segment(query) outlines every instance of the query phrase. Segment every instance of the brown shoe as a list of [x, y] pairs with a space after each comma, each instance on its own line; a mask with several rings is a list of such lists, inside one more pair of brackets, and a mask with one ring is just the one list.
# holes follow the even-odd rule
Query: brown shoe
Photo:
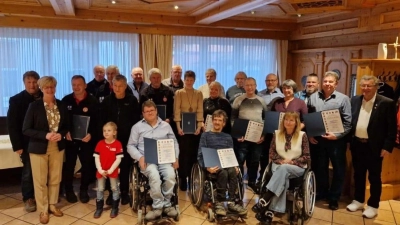
[[62, 217], [63, 216], [63, 212], [58, 208], [54, 207], [54, 208], [52, 211], [49, 207], [49, 213], [50, 213], [57, 217]]
[[43, 224], [47, 224], [49, 221], [49, 215], [46, 213], [42, 213], [44, 212], [40, 213], [40, 223]]
[[28, 212], [35, 212], [36, 210], [36, 204], [35, 199], [31, 198], [29, 199], [24, 202], [25, 210]]

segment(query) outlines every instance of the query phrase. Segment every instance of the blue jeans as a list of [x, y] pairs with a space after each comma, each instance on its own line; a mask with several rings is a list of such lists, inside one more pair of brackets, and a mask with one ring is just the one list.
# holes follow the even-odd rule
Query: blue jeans
[[235, 152], [241, 172], [244, 174], [243, 166], [245, 161], [246, 161], [248, 180], [250, 182], [255, 182], [257, 177], [258, 169], [260, 160], [260, 156], [263, 148], [263, 143], [259, 144], [247, 141], [243, 141], [245, 142], [236, 142], [238, 146], [235, 146]]
[[[103, 200], [104, 198], [104, 192], [106, 180], [106, 178], [102, 177], [101, 178], [97, 178], [97, 200]], [[110, 181], [111, 188], [112, 192], [113, 200], [118, 200], [119, 198], [118, 181], [118, 177], [116, 178], [111, 178], [107, 177]]]
[[23, 202], [31, 198], [34, 198], [34, 189], [32, 173], [31, 164], [29, 154], [26, 150], [23, 150], [23, 152], [20, 157], [23, 164], [21, 180], [21, 189], [23, 198]]
[[[173, 190], [176, 183], [176, 178], [175, 171], [171, 164], [164, 164], [160, 165], [152, 164], [148, 164], [145, 170], [140, 171], [148, 178], [150, 187], [150, 195], [153, 200], [153, 204], [152, 205], [153, 209], [160, 209], [164, 207], [170, 207], [171, 205], [170, 199], [174, 195]], [[161, 181], [161, 177], [163, 178], [163, 182]]]
[[[314, 147], [316, 147], [314, 163], [316, 167], [313, 169], [316, 178], [317, 194], [321, 197], [330, 200], [339, 201], [343, 187], [345, 177], [346, 167], [346, 143], [343, 139], [335, 140], [325, 140], [318, 138], [318, 144]], [[333, 173], [332, 182], [329, 186], [329, 162], [330, 160], [333, 168]]]

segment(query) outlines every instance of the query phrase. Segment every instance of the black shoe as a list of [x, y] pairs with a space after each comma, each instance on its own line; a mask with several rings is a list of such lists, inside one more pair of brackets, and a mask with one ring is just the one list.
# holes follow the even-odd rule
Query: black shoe
[[116, 200], [113, 200], [112, 204], [112, 208], [110, 213], [110, 217], [113, 218], [114, 218], [118, 215], [119, 209], [119, 203], [120, 199]]
[[259, 204], [258, 203], [256, 204], [251, 208], [254, 213], [258, 213], [262, 211], [261, 210]]
[[260, 225], [271, 225], [273, 220], [274, 215], [272, 211], [269, 211], [265, 212], [265, 214], [259, 213], [257, 213], [255, 217], [256, 217], [256, 219], [260, 221]]
[[180, 181], [180, 190], [183, 191], [187, 191], [187, 182], [186, 178], [181, 178]]
[[128, 194], [129, 193], [121, 193], [121, 205], [125, 205], [129, 203], [130, 202], [130, 198]]
[[82, 203], [86, 203], [89, 202], [90, 198], [87, 191], [85, 190], [81, 190], [79, 194], [79, 198]]
[[99, 200], [96, 200], [96, 210], [94, 214], [94, 218], [99, 218], [101, 215], [103, 211], [104, 201], [103, 199]]
[[248, 182], [247, 186], [247, 190], [248, 189], [254, 193], [257, 194], [259, 194], [259, 188], [256, 184], [255, 182]]
[[331, 200], [329, 203], [329, 209], [334, 210], [338, 210], [338, 201], [334, 200]]
[[106, 200], [106, 205], [110, 205], [108, 206], [112, 205], [113, 201], [112, 194], [112, 192], [110, 192]]
[[66, 191], [66, 200], [70, 203], [76, 203], [78, 201], [77, 197], [73, 191]]

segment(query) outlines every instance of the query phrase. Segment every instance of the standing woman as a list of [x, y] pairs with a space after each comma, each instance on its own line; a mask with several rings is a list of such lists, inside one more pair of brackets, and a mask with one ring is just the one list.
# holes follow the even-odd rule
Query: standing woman
[[[227, 121], [230, 121], [230, 117], [232, 109], [231, 105], [228, 100], [222, 97], [221, 98], [221, 93], [223, 93], [222, 89], [222, 85], [218, 82], [214, 81], [210, 83], [209, 88], [210, 89], [209, 98], [205, 98], [203, 102], [204, 116], [204, 121], [206, 121], [207, 115], [212, 115], [215, 111], [219, 109], [224, 110], [228, 117]], [[231, 132], [231, 123], [229, 122], [223, 127], [222, 132], [230, 134]]]
[[[178, 134], [180, 136], [179, 141], [180, 152], [179, 157], [179, 166], [180, 188], [183, 192], [187, 190], [187, 180], [186, 178], [190, 176], [191, 170], [192, 165], [197, 162], [197, 151], [200, 139], [200, 133], [203, 126], [203, 97], [201, 92], [193, 88], [196, 76], [193, 71], [190, 70], [185, 72], [184, 77], [184, 88], [176, 91], [175, 95], [174, 104], [174, 121], [176, 122]], [[184, 133], [181, 127], [181, 122], [182, 118], [181, 113], [185, 112], [192, 112], [196, 113], [197, 128], [194, 134], [184, 134]]]
[[45, 76], [38, 80], [39, 87], [43, 93], [43, 101], [39, 100], [31, 103], [25, 117], [22, 130], [25, 135], [30, 137], [28, 149], [30, 156], [33, 177], [35, 196], [37, 205], [37, 209], [40, 213], [40, 223], [45, 224], [49, 222], [49, 212], [55, 216], [60, 217], [64, 215], [55, 205], [58, 200], [62, 169], [64, 151], [65, 147], [65, 136], [68, 131], [68, 123], [67, 110], [64, 104], [59, 100], [55, 98], [55, 95], [57, 82], [55, 78], [51, 76]]

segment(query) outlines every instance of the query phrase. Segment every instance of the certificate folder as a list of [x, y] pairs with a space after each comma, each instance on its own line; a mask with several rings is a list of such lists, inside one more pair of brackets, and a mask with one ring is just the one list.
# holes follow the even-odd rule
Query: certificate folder
[[212, 119], [212, 115], [208, 114], [206, 118], [204, 128], [205, 126], [205, 132], [211, 131], [213, 127]]
[[174, 144], [174, 140], [172, 139], [162, 139], [158, 140], [149, 138], [144, 138], [144, 153], [145, 161], [146, 163], [157, 164], [162, 164], [173, 163], [176, 161]]
[[265, 117], [264, 128], [263, 133], [274, 133], [276, 129], [277, 130], [278, 130], [284, 115], [285, 114], [281, 112], [271, 111], [266, 111], [265, 113]]
[[238, 166], [238, 162], [235, 155], [234, 151], [232, 148], [224, 149], [217, 149], [202, 147], [201, 149], [202, 151], [204, 163], [205, 167], [213, 167], [217, 166], [220, 168], [226, 168]]
[[162, 120], [165, 120], [166, 118], [166, 105], [156, 105], [157, 109], [158, 115]]
[[71, 132], [71, 137], [74, 139], [80, 140], [84, 138], [87, 134], [90, 120], [90, 117], [88, 116], [77, 115], [73, 115], [72, 127]]
[[188, 134], [194, 134], [196, 130], [196, 121], [197, 123], [196, 117], [196, 113], [184, 112], [186, 113], [182, 113], [182, 117], [181, 126], [183, 133]]
[[244, 137], [245, 140], [256, 143], [257, 142], [258, 142], [260, 138], [263, 133], [264, 124], [248, 120], [242, 119], [236, 119], [233, 124], [232, 129], [231, 135], [235, 138], [240, 138]]
[[337, 109], [333, 109], [335, 110], [330, 110], [311, 113], [303, 115], [304, 122], [307, 135], [312, 137], [316, 136], [320, 136], [325, 134], [328, 132], [336, 133], [340, 133], [344, 132], [344, 130], [339, 110]]

